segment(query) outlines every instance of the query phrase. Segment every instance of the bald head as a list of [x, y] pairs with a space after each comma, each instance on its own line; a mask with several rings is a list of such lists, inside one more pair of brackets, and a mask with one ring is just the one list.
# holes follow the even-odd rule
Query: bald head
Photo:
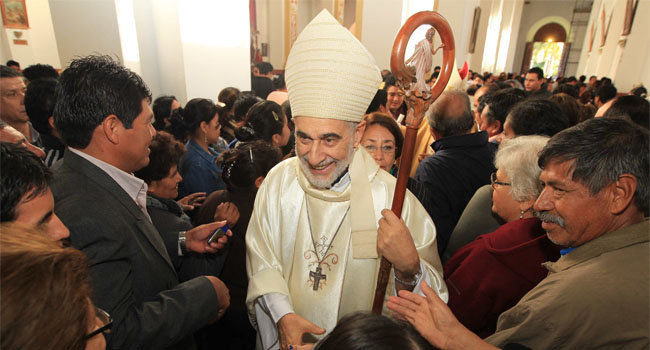
[[473, 125], [473, 116], [471, 110], [468, 96], [462, 91], [452, 90], [454, 91], [445, 91], [431, 106], [427, 112], [427, 117], [430, 127], [441, 137], [447, 137], [469, 133]]

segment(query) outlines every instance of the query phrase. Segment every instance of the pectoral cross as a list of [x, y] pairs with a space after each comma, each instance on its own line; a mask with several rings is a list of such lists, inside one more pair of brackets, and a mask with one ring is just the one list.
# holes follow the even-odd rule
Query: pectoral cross
[[316, 291], [319, 289], [319, 284], [321, 280], [326, 280], [326, 275], [321, 273], [322, 270], [320, 266], [318, 266], [315, 271], [311, 271], [309, 274], [314, 280], [313, 286], [313, 290]]

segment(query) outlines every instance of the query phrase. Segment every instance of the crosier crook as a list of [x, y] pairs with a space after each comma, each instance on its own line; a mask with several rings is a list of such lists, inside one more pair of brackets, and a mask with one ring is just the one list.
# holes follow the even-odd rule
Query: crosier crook
[[[410, 173], [417, 131], [426, 111], [434, 100], [438, 98], [445, 88], [450, 78], [454, 64], [455, 47], [453, 34], [447, 21], [439, 13], [432, 11], [421, 11], [409, 17], [398, 33], [394, 43], [391, 55], [391, 70], [401, 87], [408, 91], [408, 87], [416, 81], [414, 74], [406, 66], [404, 62], [405, 50], [408, 42], [415, 29], [421, 25], [428, 24], [434, 27], [440, 36], [443, 45], [443, 62], [440, 74], [429, 96], [417, 96], [417, 93], [407, 95], [406, 101], [408, 108], [406, 122], [407, 126], [391, 211], [400, 219], [408, 180]], [[391, 263], [382, 256], [380, 264], [372, 310], [373, 313], [381, 314], [391, 267]]]

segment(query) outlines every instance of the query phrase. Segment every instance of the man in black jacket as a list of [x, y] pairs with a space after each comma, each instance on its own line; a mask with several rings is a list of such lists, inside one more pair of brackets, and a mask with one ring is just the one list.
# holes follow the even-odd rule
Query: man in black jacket
[[441, 257], [449, 240], [450, 235], [468, 202], [479, 187], [490, 183], [490, 174], [495, 171], [493, 160], [497, 145], [489, 142], [487, 132], [470, 133], [474, 122], [467, 95], [461, 91], [446, 91], [432, 105], [427, 112], [427, 118], [433, 135], [436, 141], [431, 146], [436, 152], [422, 161], [418, 167], [414, 178], [429, 190], [429, 204], [425, 205], [436, 227], [439, 253]]
[[[74, 60], [63, 73], [56, 91], [58, 99], [54, 111], [54, 123], [68, 146], [63, 162], [57, 167], [52, 187], [56, 203], [56, 213], [70, 230], [70, 239], [73, 246], [83, 251], [89, 258], [94, 304], [106, 311], [114, 318], [112, 331], [107, 338], [109, 349], [160, 349], [165, 348], [194, 349], [192, 333], [221, 316], [229, 304], [228, 290], [222, 282], [213, 276], [202, 276], [180, 284], [162, 239], [152, 223], [146, 208], [146, 184], [131, 174], [149, 163], [149, 146], [155, 131], [151, 123], [153, 114], [149, 106], [150, 92], [140, 77], [107, 57], [92, 56]], [[207, 244], [207, 236], [224, 223], [213, 223], [179, 233], [178, 254], [214, 252], [223, 247], [227, 239], [223, 237], [219, 243]]]

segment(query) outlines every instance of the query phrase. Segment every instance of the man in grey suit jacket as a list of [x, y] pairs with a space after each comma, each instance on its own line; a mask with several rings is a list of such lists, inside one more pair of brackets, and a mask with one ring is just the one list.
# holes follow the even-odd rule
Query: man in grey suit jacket
[[[73, 61], [63, 73], [57, 89], [57, 100], [54, 115], [55, 126], [70, 149], [64, 160], [56, 170], [52, 188], [56, 203], [56, 213], [70, 230], [70, 239], [74, 247], [83, 251], [89, 258], [94, 304], [112, 314], [114, 321], [112, 332], [107, 335], [108, 347], [117, 349], [136, 348], [154, 349], [169, 348], [189, 349], [194, 348], [192, 333], [221, 316], [229, 304], [228, 290], [222, 282], [213, 276], [202, 276], [180, 284], [161, 237], [152, 224], [146, 209], [146, 184], [131, 173], [149, 164], [149, 145], [155, 132], [151, 124], [153, 116], [149, 103], [151, 98], [149, 90], [140, 77], [107, 57], [90, 56]], [[179, 254], [202, 253], [214, 253], [225, 244], [227, 237], [223, 237], [216, 243], [207, 244], [207, 237], [225, 222], [219, 222], [201, 226], [179, 234]]]

